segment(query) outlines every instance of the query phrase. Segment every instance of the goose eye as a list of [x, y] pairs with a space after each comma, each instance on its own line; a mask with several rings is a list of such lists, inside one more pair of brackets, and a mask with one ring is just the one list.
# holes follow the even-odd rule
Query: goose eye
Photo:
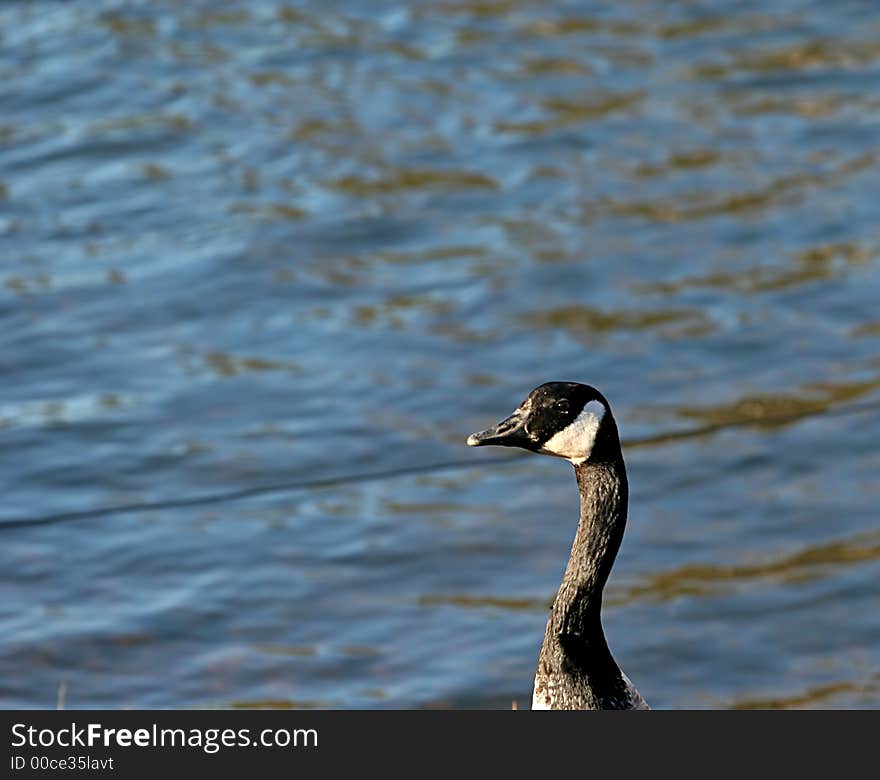
[[565, 399], [556, 401], [554, 405], [557, 410], [564, 413], [569, 411], [569, 402]]

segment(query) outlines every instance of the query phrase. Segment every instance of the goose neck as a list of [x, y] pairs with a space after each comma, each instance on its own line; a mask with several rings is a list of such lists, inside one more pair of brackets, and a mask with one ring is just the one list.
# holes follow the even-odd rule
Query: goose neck
[[580, 519], [563, 579], [553, 607], [554, 634], [562, 640], [604, 644], [600, 620], [602, 594], [621, 542], [626, 520], [628, 489], [623, 459], [617, 462], [575, 464], [575, 470], [580, 496]]

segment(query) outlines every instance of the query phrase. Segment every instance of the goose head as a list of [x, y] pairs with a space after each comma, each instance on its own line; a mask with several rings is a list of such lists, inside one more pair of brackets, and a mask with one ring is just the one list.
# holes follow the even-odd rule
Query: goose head
[[471, 434], [466, 441], [469, 446], [493, 445], [515, 447], [538, 453], [564, 458], [577, 465], [610, 455], [619, 457], [620, 448], [617, 430], [608, 402], [600, 392], [591, 386], [573, 382], [548, 382], [532, 390], [521, 404], [506, 418], [490, 428]]

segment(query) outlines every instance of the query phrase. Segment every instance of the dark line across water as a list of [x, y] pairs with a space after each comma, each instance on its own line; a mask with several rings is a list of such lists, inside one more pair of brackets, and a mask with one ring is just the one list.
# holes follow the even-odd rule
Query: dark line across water
[[[250, 487], [215, 493], [153, 501], [138, 502], [32, 517], [15, 518], [0, 522], [0, 531], [26, 527], [41, 526], [136, 512], [153, 511], [219, 504], [269, 494], [314, 489], [324, 489], [346, 484], [363, 483], [410, 475], [498, 465], [519, 461], [524, 455], [515, 454], [478, 459], [459, 459], [371, 472], [356, 473], [321, 479], [293, 480]], [[836, 407], [749, 418], [685, 429], [668, 431], [646, 437], [626, 439], [622, 442], [624, 449], [652, 446], [708, 435], [728, 429], [763, 424], [781, 424], [817, 416], [844, 416], [880, 410], [880, 398], [872, 401]]]

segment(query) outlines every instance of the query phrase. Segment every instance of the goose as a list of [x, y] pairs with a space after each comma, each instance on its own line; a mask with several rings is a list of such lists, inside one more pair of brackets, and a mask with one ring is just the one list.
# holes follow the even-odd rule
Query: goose
[[628, 482], [616, 423], [606, 398], [594, 387], [580, 383], [553, 381], [536, 387], [509, 417], [489, 428], [469, 435], [468, 446], [502, 445], [567, 459], [573, 464], [580, 496], [580, 518], [567, 566], [551, 609], [538, 661], [531, 709], [649, 709], [647, 703], [614, 660], [606, 642], [600, 616], [603, 591], [623, 537], [628, 507]]

